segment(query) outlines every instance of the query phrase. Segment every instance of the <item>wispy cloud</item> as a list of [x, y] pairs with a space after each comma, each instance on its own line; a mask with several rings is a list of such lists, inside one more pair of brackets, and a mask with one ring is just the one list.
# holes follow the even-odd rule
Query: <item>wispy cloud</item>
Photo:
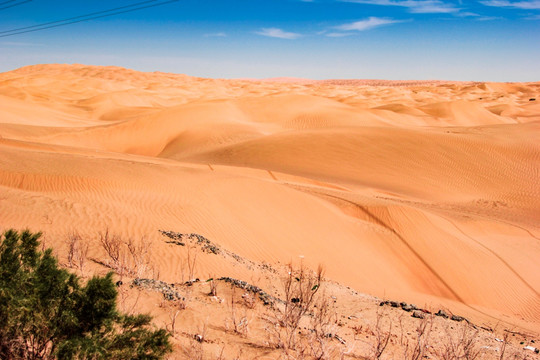
[[497, 0], [485, 0], [479, 2], [485, 6], [500, 7], [512, 8], [519, 9], [540, 9], [540, 0], [524, 1], [517, 1]]
[[292, 32], [287, 32], [281, 29], [277, 28], [263, 28], [259, 31], [255, 33], [263, 36], [270, 37], [284, 39], [290, 39], [288, 40], [296, 39], [302, 36], [301, 34]]
[[526, 20], [540, 20], [540, 15], [533, 15], [529, 16], [524, 18]]
[[227, 35], [226, 33], [222, 32], [218, 32], [216, 33], [212, 33], [204, 34], [205, 37], [226, 37]]
[[345, 2], [349, 2], [363, 4], [386, 6], [395, 6], [404, 7], [408, 9], [410, 13], [453, 13], [461, 10], [453, 4], [441, 1], [442, 0], [339, 0]]
[[35, 43], [23, 42], [11, 42], [7, 41], [5, 42], [0, 42], [0, 45], [10, 46], [25, 47], [36, 47], [44, 46], [44, 44]]
[[341, 25], [334, 28], [341, 31], [364, 31], [368, 30], [387, 25], [403, 22], [404, 21], [398, 20], [389, 19], [387, 18], [370, 17], [367, 19]]
[[325, 36], [329, 37], [333, 37], [337, 38], [340, 37], [344, 37], [353, 35], [353, 33], [349, 32], [329, 32], [331, 33], [326, 33]]
[[471, 12], [462, 12], [460, 13], [454, 14], [459, 17], [467, 18], [471, 18], [477, 21], [487, 21], [503, 19], [502, 17], [488, 16], [486, 16]]

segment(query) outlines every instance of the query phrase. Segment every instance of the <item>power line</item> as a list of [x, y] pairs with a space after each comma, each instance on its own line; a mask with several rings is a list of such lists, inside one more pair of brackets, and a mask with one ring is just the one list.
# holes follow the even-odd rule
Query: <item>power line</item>
[[[112, 16], [134, 11], [163, 5], [179, 1], [180, 0], [169, 0], [164, 2], [133, 8], [131, 7], [139, 5], [159, 1], [157, 0], [150, 0], [134, 4], [88, 14], [70, 18], [46, 23], [10, 30], [0, 32], [0, 38], [5, 37], [26, 33], [38, 31], [58, 27], [73, 24], [96, 19], [105, 17]], [[119, 9], [127, 9], [119, 12]]]
[[0, 5], [2, 5], [18, 1], [20, 0], [9, 0], [7, 1], [1, 2]]
[[[19, 31], [50, 25], [54, 24], [61, 23], [73, 20], [80, 19], [109, 12], [120, 10], [141, 5], [158, 1], [159, 0], [148, 0], [137, 3], [120, 7], [114, 8], [108, 10], [104, 10], [87, 14], [60, 20], [48, 22], [30, 26], [23, 27], [5, 31], [0, 31], [0, 34]], [[11, 0], [16, 1], [18, 0]]]
[[[2, 10], [10, 8], [21, 5], [25, 3], [31, 2], [33, 0], [26, 0], [19, 3], [14, 4], [2, 7], [0, 7], [0, 10]], [[0, 3], [0, 5], [12, 2], [18, 0], [12, 0], [14, 1], [9, 1], [2, 3]]]

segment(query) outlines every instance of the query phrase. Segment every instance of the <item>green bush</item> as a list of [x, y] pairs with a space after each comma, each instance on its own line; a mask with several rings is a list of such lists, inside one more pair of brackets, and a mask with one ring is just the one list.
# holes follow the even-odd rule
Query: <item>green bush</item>
[[111, 273], [103, 277], [94, 277], [82, 286], [77, 275], [60, 268], [50, 249], [38, 251], [40, 233], [20, 232], [9, 230], [0, 235], [0, 359], [160, 359], [171, 350], [168, 333], [162, 329], [155, 330], [150, 327], [151, 317], [147, 315], [126, 315], [119, 313], [116, 307], [117, 292]]

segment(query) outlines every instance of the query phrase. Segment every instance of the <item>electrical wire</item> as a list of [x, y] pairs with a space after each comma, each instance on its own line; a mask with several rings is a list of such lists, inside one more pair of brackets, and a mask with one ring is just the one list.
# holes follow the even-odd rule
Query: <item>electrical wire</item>
[[[48, 29], [68, 25], [105, 17], [117, 15], [125, 13], [159, 6], [179, 1], [180, 0], [170, 0], [158, 3], [132, 8], [132, 7], [144, 4], [152, 3], [159, 0], [149, 0], [130, 5], [120, 7], [79, 16], [40, 24], [26, 27], [9, 30], [0, 32], [0, 38], [5, 37]], [[117, 11], [115, 10], [125, 9], [127, 10]]]
[[20, 0], [9, 0], [7, 1], [1, 2], [0, 5], [2, 5], [18, 1]]
[[61, 23], [69, 21], [88, 17], [105, 13], [128, 8], [158, 1], [160, 0], [148, 0], [137, 3], [133, 4], [119, 7], [106, 10], [102, 10], [100, 11], [87, 14], [73, 17], [55, 21], [48, 22], [30, 26], [23, 27], [5, 31], [0, 31], [0, 34], [4, 33], [20, 31], [28, 29], [40, 27], [54, 24]]
[[[2, 10], [10, 8], [24, 4], [33, 1], [31, 0], [26, 0], [19, 3], [14, 4], [2, 7], [0, 7], [0, 10]], [[0, 5], [8, 3], [14, 1], [10, 1], [0, 4]]]

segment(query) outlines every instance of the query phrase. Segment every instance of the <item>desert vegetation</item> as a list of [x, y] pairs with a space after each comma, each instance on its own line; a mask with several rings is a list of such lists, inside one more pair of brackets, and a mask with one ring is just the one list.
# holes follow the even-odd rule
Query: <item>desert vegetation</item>
[[[167, 283], [136, 270], [152, 268], [150, 244], [135, 245], [133, 240], [123, 240], [122, 236], [101, 233], [94, 241], [106, 255], [104, 260], [93, 259], [87, 252], [92, 240], [71, 233], [66, 239], [64, 270], [59, 264], [51, 249], [40, 250], [39, 233], [9, 230], [3, 234], [0, 249], [0, 357], [8, 359], [173, 359], [250, 359], [261, 355], [269, 359], [300, 360], [363, 359], [367, 360], [388, 359], [419, 360], [423, 359], [462, 360], [490, 359], [505, 360], [534, 359], [534, 339], [507, 330], [498, 335], [446, 310], [435, 312], [404, 303], [367, 298], [359, 302], [358, 293], [327, 280], [322, 265], [313, 271], [301, 261], [296, 265], [289, 264], [277, 270], [265, 265], [275, 287], [271, 295], [260, 287], [235, 278], [212, 275], [206, 280], [182, 280], [182, 274], [177, 274], [179, 283]], [[205, 241], [198, 246], [182, 247], [184, 260], [210, 257], [225, 256], [228, 250], [204, 251]], [[107, 275], [81, 278], [78, 274], [104, 271]], [[141, 308], [150, 309], [156, 318], [138, 314]], [[345, 305], [357, 302], [358, 308]], [[243, 261], [237, 254], [232, 259]]]

